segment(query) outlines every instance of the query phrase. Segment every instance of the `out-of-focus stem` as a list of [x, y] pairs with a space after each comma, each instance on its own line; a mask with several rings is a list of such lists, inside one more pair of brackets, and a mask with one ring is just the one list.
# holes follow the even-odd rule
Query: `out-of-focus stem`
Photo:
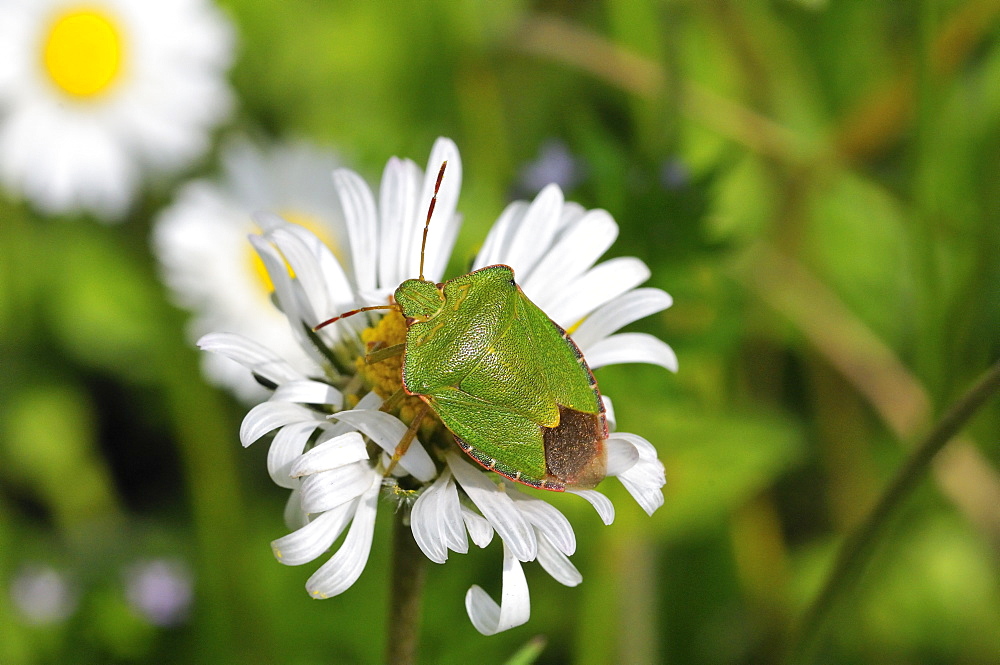
[[847, 589], [868, 558], [873, 544], [895, 510], [911, 492], [926, 472], [932, 460], [974, 414], [1000, 386], [1000, 361], [997, 361], [944, 415], [923, 441], [913, 452], [885, 490], [880, 499], [866, 519], [845, 541], [826, 581], [812, 604], [804, 614], [800, 630], [789, 654], [792, 662], [807, 654], [821, 627], [842, 592]]
[[407, 513], [401, 509], [395, 513], [393, 529], [392, 584], [389, 601], [390, 607], [387, 634], [386, 662], [390, 665], [411, 665], [416, 662], [425, 574], [425, 557], [416, 544], [409, 527], [404, 520]]

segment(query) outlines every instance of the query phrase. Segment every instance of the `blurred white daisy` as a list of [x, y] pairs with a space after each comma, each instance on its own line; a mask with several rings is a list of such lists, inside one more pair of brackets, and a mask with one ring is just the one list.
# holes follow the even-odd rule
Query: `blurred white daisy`
[[0, 179], [9, 190], [23, 195], [48, 214], [84, 209], [110, 221], [120, 217], [128, 206], [144, 172], [174, 170], [203, 154], [209, 144], [207, 132], [229, 114], [233, 99], [224, 77], [233, 55], [233, 29], [218, 9], [207, 0], [174, 0], [168, 3], [133, 0], [4, 0], [0, 6]]
[[[499, 534], [503, 552], [503, 590], [500, 604], [476, 585], [467, 592], [466, 607], [475, 628], [487, 635], [527, 622], [531, 603], [521, 563], [537, 560], [558, 582], [573, 586], [582, 578], [568, 558], [575, 549], [575, 536], [567, 519], [538, 494], [470, 462], [436, 418], [426, 417], [406, 454], [392, 467], [390, 457], [422, 404], [414, 395], [383, 411], [384, 400], [400, 387], [400, 357], [366, 365], [364, 353], [402, 340], [406, 325], [399, 313], [357, 315], [315, 332], [311, 328], [331, 315], [361, 306], [385, 304], [400, 281], [418, 274], [423, 218], [434, 189], [439, 164], [449, 161], [428, 238], [424, 276], [431, 281], [440, 281], [460, 222], [454, 211], [461, 179], [460, 158], [453, 143], [442, 138], [434, 145], [426, 173], [410, 162], [393, 158], [385, 168], [378, 201], [358, 175], [340, 170], [333, 177], [347, 220], [352, 270], [345, 271], [324, 244], [304, 229], [267, 218], [263, 235], [252, 238], [274, 281], [276, 301], [316, 365], [302, 373], [266, 347], [233, 334], [209, 334], [200, 340], [201, 347], [237, 360], [276, 389], [270, 399], [249, 411], [240, 432], [244, 446], [274, 431], [268, 458], [269, 473], [276, 483], [292, 490], [285, 518], [296, 530], [271, 544], [280, 561], [294, 566], [319, 558], [350, 527], [340, 549], [306, 582], [309, 593], [322, 599], [344, 592], [361, 575], [370, 551], [380, 487], [405, 510], [414, 495], [409, 521], [415, 541], [430, 560], [443, 564], [450, 551], [467, 553], [469, 540], [484, 548]], [[641, 333], [612, 334], [628, 323], [671, 306], [670, 296], [657, 289], [637, 289], [650, 276], [645, 265], [636, 258], [618, 258], [594, 265], [617, 236], [617, 226], [608, 213], [564, 202], [560, 188], [550, 185], [532, 203], [518, 202], [508, 207], [491, 230], [474, 266], [502, 263], [512, 266], [526, 295], [573, 335], [592, 367], [623, 362], [647, 362], [676, 370], [675, 353], [662, 341]], [[615, 475], [650, 515], [663, 501], [664, 471], [652, 445], [637, 435], [612, 433], [607, 441], [607, 475]], [[590, 501], [606, 524], [614, 519], [611, 501], [595, 490], [568, 490]], [[610, 428], [614, 417], [607, 401]]]
[[[196, 180], [182, 187], [172, 204], [159, 215], [153, 229], [153, 248], [159, 262], [163, 279], [170, 289], [177, 304], [195, 313], [189, 326], [192, 341], [211, 331], [238, 332], [270, 349], [304, 371], [311, 366], [282, 313], [271, 302], [273, 287], [262, 261], [247, 241], [248, 235], [262, 230], [252, 221], [251, 213], [264, 209], [279, 212], [285, 220], [307, 227], [337, 253], [347, 245], [347, 233], [336, 193], [331, 186], [331, 174], [341, 164], [333, 154], [301, 141], [259, 149], [246, 140], [238, 139], [227, 143], [221, 151], [222, 173], [218, 180]], [[270, 394], [239, 365], [220, 355], [205, 354], [202, 361], [205, 375], [213, 383], [230, 389], [245, 400], [261, 401]]]
[[34, 625], [48, 625], [63, 621], [74, 613], [78, 605], [78, 592], [63, 573], [48, 565], [35, 563], [26, 565], [13, 574], [10, 582], [9, 593], [13, 605], [25, 622]]

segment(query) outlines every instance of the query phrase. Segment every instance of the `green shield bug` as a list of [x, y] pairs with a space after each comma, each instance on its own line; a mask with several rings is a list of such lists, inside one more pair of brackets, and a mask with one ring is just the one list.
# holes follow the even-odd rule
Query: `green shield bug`
[[406, 320], [405, 343], [376, 351], [367, 357], [369, 364], [403, 354], [401, 389], [386, 401], [391, 404], [407, 394], [419, 397], [423, 404], [394, 453], [392, 465], [405, 453], [427, 411], [432, 409], [465, 452], [484, 467], [525, 485], [553, 491], [593, 488], [605, 477], [607, 465], [606, 441], [608, 434], [604, 406], [595, 380], [580, 350], [565, 332], [523, 294], [509, 265], [491, 265], [439, 284], [423, 278], [424, 254], [428, 230], [447, 161], [440, 168], [424, 226], [419, 278], [405, 280], [394, 292], [394, 304], [359, 308], [318, 324], [316, 329], [360, 312], [381, 309], [398, 309]]

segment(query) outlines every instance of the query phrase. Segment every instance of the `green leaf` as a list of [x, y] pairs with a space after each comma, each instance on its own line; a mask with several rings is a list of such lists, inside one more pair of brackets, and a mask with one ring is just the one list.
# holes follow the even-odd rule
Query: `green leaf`
[[542, 636], [536, 636], [526, 643], [505, 662], [505, 665], [530, 665], [536, 661], [546, 646], [546, 639]]

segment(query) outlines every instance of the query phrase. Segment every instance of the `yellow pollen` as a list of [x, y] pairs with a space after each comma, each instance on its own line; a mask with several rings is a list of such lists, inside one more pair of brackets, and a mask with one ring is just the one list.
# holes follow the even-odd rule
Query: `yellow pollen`
[[[367, 364], [363, 356], [355, 360], [357, 370], [365, 378], [368, 385], [382, 398], [386, 399], [402, 387], [401, 375], [403, 355], [398, 355], [373, 364]], [[382, 348], [404, 343], [406, 331], [405, 321], [399, 311], [389, 310], [373, 328], [368, 328], [362, 332], [362, 340], [369, 352]], [[410, 399], [420, 401], [415, 397], [407, 397]]]
[[103, 12], [84, 9], [78, 9], [59, 15], [54, 22], [44, 42], [43, 59], [44, 68], [55, 85], [64, 92], [76, 97], [89, 98], [105, 92], [120, 76], [123, 63], [123, 40], [117, 25]]
[[[315, 234], [339, 259], [339, 249], [332, 236], [329, 232], [328, 226], [324, 224], [317, 217], [303, 213], [292, 211], [284, 211], [281, 216], [284, 220], [303, 227]], [[248, 258], [251, 269], [262, 289], [265, 295], [269, 296], [274, 290], [274, 286], [263, 261], [252, 246], [247, 244], [249, 254]], [[291, 267], [286, 265], [290, 276], [294, 278], [295, 274]]]

